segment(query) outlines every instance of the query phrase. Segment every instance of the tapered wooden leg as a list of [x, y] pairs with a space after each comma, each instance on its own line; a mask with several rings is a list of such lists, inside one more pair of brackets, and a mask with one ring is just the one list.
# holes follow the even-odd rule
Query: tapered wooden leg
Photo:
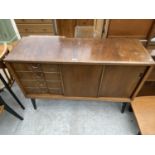
[[138, 131], [137, 135], [141, 135], [141, 133], [142, 132]]
[[32, 104], [35, 110], [36, 109], [37, 109], [36, 103], [35, 99], [31, 99]]
[[121, 113], [124, 113], [127, 103], [125, 102], [122, 103]]
[[23, 105], [14, 93], [8, 85], [6, 81], [4, 79], [2, 75], [0, 73], [0, 78], [3, 83], [4, 84], [6, 88], [14, 98], [21, 107], [22, 109], [26, 109], [25, 108]]
[[4, 105], [4, 109], [10, 113], [17, 118], [21, 120], [24, 120], [23, 117], [22, 117], [9, 106], [8, 106], [2, 98], [0, 95], [0, 102]]

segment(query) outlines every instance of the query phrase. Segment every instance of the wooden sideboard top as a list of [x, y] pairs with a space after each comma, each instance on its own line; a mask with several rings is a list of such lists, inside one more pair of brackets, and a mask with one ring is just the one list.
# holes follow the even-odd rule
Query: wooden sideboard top
[[138, 40], [134, 39], [113, 39], [115, 38], [101, 40], [87, 39], [70, 38], [51, 36], [30, 36], [28, 37], [23, 37], [18, 43], [10, 54], [6, 57], [5, 61], [28, 62], [46, 62], [61, 63], [65, 63], [98, 64], [134, 64], [154, 64], [153, 60], [148, 52]]

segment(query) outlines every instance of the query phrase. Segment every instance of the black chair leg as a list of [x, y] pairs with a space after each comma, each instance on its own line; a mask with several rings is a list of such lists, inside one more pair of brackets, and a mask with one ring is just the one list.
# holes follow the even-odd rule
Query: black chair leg
[[121, 113], [124, 113], [127, 103], [125, 102], [122, 103]]
[[131, 106], [131, 104], [128, 109], [129, 112], [133, 112], [133, 110]]
[[6, 81], [4, 79], [2, 75], [0, 73], [0, 78], [3, 83], [4, 84], [6, 88], [14, 98], [18, 103], [21, 107], [22, 109], [26, 109], [25, 108], [23, 105], [14, 93], [8, 85]]
[[35, 99], [31, 99], [32, 104], [35, 110], [37, 109], [36, 103]]
[[10, 113], [17, 118], [21, 120], [24, 120], [23, 117], [22, 117], [17, 113], [10, 107], [8, 106], [2, 98], [0, 95], [0, 102], [4, 105], [4, 109]]

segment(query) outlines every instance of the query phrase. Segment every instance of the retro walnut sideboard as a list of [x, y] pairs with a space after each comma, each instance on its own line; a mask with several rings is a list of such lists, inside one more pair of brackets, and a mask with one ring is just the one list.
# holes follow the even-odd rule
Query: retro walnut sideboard
[[139, 41], [134, 39], [116, 39], [112, 38], [101, 40], [85, 39], [45, 36], [31, 36], [27, 37], [23, 37], [10, 54], [6, 57], [5, 61], [7, 66], [10, 70], [25, 96], [32, 99], [33, 103], [35, 103], [35, 98], [69, 99], [98, 100], [121, 102], [129, 102], [136, 96], [152, 69], [154, 64], [153, 60], [147, 51]]

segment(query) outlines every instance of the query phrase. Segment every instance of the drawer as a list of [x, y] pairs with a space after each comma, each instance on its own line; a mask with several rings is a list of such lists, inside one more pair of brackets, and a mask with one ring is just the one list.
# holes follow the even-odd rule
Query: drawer
[[53, 81], [55, 82], [51, 81], [46, 81], [47, 83], [47, 87], [50, 88], [61, 88], [61, 82], [59, 81]]
[[35, 72], [39, 71], [38, 72], [42, 71], [41, 64], [33, 63], [35, 64], [31, 63], [32, 64], [24, 63], [13, 63], [12, 65], [15, 71], [37, 71]]
[[33, 33], [40, 32], [44, 33], [51, 32], [52, 34], [53, 30], [52, 25], [50, 24], [19, 24], [17, 25], [19, 32], [26, 33], [33, 32], [31, 33], [35, 32]]
[[59, 72], [58, 65], [52, 64], [46, 64], [32, 63], [13, 63], [12, 65], [16, 71], [37, 71], [35, 72], [39, 71], [38, 72], [42, 71], [47, 72]]
[[59, 72], [55, 72], [51, 73], [53, 72], [49, 73], [37, 72], [16, 72], [18, 76], [21, 80], [38, 80], [36, 79], [42, 80], [46, 79], [47, 80], [56, 80], [56, 81], [60, 80], [60, 73]]
[[41, 72], [16, 72], [18, 76], [21, 80], [35, 80], [39, 79], [40, 80], [44, 80], [44, 74]]
[[47, 80], [56, 80], [56, 81], [60, 80], [60, 73], [58, 72], [52, 72], [54, 73], [50, 72], [52, 73], [44, 73], [46, 81]]
[[147, 81], [155, 81], [155, 68], [154, 68], [147, 79]]
[[31, 93], [34, 94], [41, 94], [48, 93], [48, 89], [46, 88], [38, 88], [40, 89], [33, 87], [25, 87], [25, 89], [26, 93], [31, 94]]
[[42, 64], [42, 68], [44, 72], [59, 72], [59, 71], [58, 67], [60, 66], [53, 64]]
[[46, 87], [46, 82], [45, 81], [41, 81], [37, 80], [39, 81], [35, 80], [33, 81], [31, 80], [21, 80], [22, 85], [25, 87], [38, 87], [36, 88], [41, 87]]
[[62, 93], [61, 89], [49, 89], [49, 93], [52, 94], [58, 95], [62, 95]]
[[42, 80], [21, 80], [22, 85], [25, 87], [46, 87], [47, 86], [49, 88], [61, 88], [61, 82], [59, 81], [46, 81], [46, 82]]
[[52, 25], [52, 19], [15, 19], [15, 22], [18, 24], [32, 24], [32, 23], [34, 24], [39, 23], [37, 24], [42, 24], [49, 23], [50, 24], [51, 23]]

